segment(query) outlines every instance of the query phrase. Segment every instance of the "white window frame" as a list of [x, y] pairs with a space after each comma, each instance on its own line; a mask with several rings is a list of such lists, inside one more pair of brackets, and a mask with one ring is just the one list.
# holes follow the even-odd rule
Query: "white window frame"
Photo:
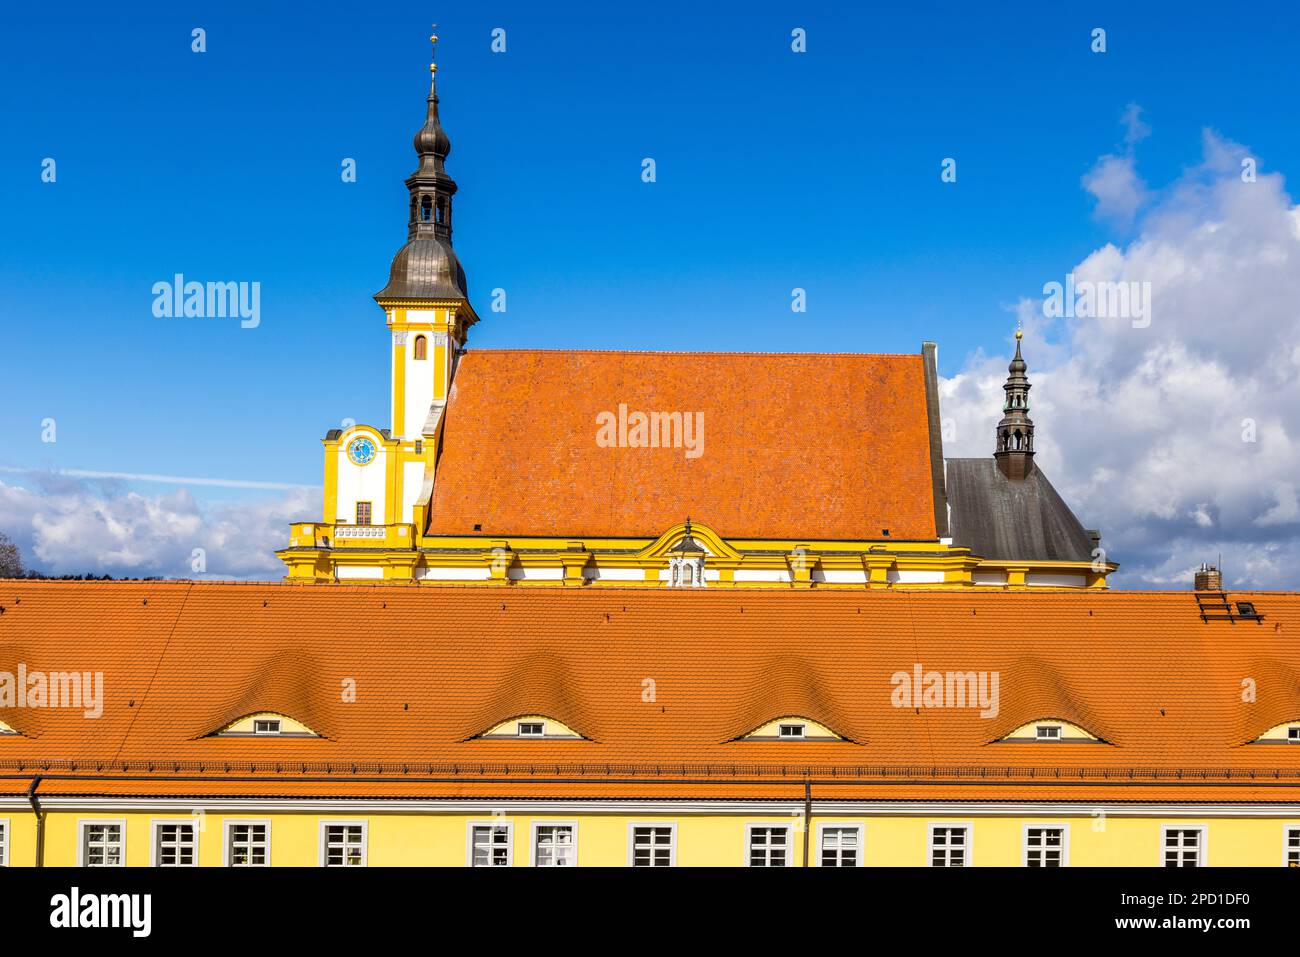
[[164, 866], [159, 863], [159, 829], [164, 826], [183, 825], [190, 825], [193, 829], [193, 853], [194, 863], [190, 865], [165, 865], [169, 867], [199, 867], [199, 852], [200, 830], [198, 821], [193, 817], [188, 818], [154, 819], [150, 821], [150, 867], [157, 867]]
[[[251, 819], [239, 818], [224, 820], [223, 825], [222, 866], [227, 867], [270, 867], [272, 863], [272, 825], [270, 819]], [[233, 826], [262, 825], [266, 828], [266, 863], [262, 865], [249, 864], [245, 865], [236, 865], [231, 862], [231, 831]]]
[[1286, 739], [1288, 743], [1300, 743], [1300, 726], [1292, 725], [1287, 727], [1287, 737]]
[[91, 867], [85, 862], [86, 850], [86, 829], [91, 826], [115, 825], [120, 828], [120, 863], [116, 865], [92, 865], [106, 868], [126, 866], [127, 839], [126, 819], [111, 819], [90, 818], [77, 820], [77, 867]]
[[815, 857], [815, 866], [822, 867], [822, 846], [823, 830], [828, 829], [842, 829], [855, 830], [857, 834], [857, 860], [855, 866], [860, 867], [864, 866], [865, 836], [865, 825], [861, 822], [849, 822], [829, 821], [817, 823], [816, 838], [815, 846], [809, 850]]
[[[350, 866], [368, 867], [368, 819], [333, 819], [320, 821], [318, 831], [318, 866], [327, 867], [327, 856], [328, 852], [327, 841], [327, 830], [329, 826], [344, 827], [361, 827], [361, 865], [334, 865], [338, 868], [345, 869]], [[268, 831], [268, 862], [269, 860], [269, 829]]]
[[[807, 737], [807, 725], [803, 722], [778, 722], [777, 734], [778, 740], [805, 740]], [[797, 728], [799, 733], [787, 735], [782, 733], [784, 728]]]
[[[1290, 836], [1293, 831], [1300, 835], [1300, 822], [1291, 822], [1283, 824], [1283, 839], [1282, 866], [1287, 867], [1291, 865], [1288, 859], [1289, 853], [1292, 849], [1289, 845]], [[1298, 857], [1300, 857], [1300, 847], [1295, 848]]]
[[1195, 831], [1199, 832], [1197, 844], [1197, 861], [1194, 867], [1201, 868], [1206, 867], [1208, 835], [1208, 827], [1204, 824], [1165, 824], [1161, 826], [1158, 866], [1166, 869], [1166, 850], [1167, 832], [1172, 831]]
[[1063, 726], [1059, 724], [1049, 723], [1035, 725], [1035, 740], [1042, 741], [1059, 741], [1063, 740]]
[[9, 846], [11, 839], [10, 822], [8, 818], [0, 818], [0, 867], [7, 867], [9, 864]]
[[[637, 828], [667, 828], [670, 832], [669, 857], [669, 867], [677, 867], [677, 823], [673, 821], [633, 821], [628, 824], [628, 866], [633, 868], [635, 857], [635, 833]], [[652, 864], [651, 868], [659, 866]]]
[[937, 828], [951, 829], [960, 828], [965, 828], [965, 835], [963, 844], [964, 856], [962, 867], [973, 867], [973, 824], [969, 821], [940, 821], [928, 823], [927, 834], [926, 866], [931, 867], [937, 866], [933, 862], [935, 846], [935, 832]]
[[[753, 831], [760, 828], [770, 830], [782, 828], [785, 832], [785, 862], [783, 867], [788, 868], [796, 866], [793, 859], [794, 853], [793, 824], [774, 822], [754, 822], [747, 823], [745, 828], [744, 859], [744, 867], [755, 867], [752, 863]], [[771, 858], [770, 849], [771, 845], [769, 840], [769, 851], [767, 858], [769, 862]], [[770, 862], [767, 867], [771, 867]]]
[[[253, 733], [262, 736], [279, 735], [283, 733], [283, 724], [281, 719], [277, 718], [255, 718], [253, 721]], [[265, 730], [259, 731], [257, 726], [261, 723], [271, 723], [273, 722], [275, 726], [275, 730]]]
[[530, 867], [537, 867], [538, 832], [540, 827], [568, 827], [572, 829], [573, 858], [572, 866], [576, 868], [579, 864], [579, 841], [578, 822], [574, 820], [536, 820], [531, 823], [530, 834]]
[[[506, 844], [507, 854], [506, 867], [514, 866], [514, 828], [513, 821], [498, 819], [488, 819], [486, 820], [471, 820], [467, 822], [466, 839], [466, 866], [474, 868], [474, 829], [482, 827], [503, 828], [507, 835]], [[495, 866], [490, 864], [485, 866], [489, 868]]]
[[1069, 866], [1069, 854], [1070, 832], [1069, 824], [1064, 822], [1047, 821], [1024, 823], [1022, 831], [1022, 866], [1029, 867], [1029, 830], [1034, 829], [1062, 829], [1061, 856], [1060, 867], [1064, 868]]
[[[538, 738], [545, 737], [545, 721], [519, 721], [516, 725], [516, 736], [522, 738]], [[525, 733], [522, 729], [526, 726], [532, 727], [535, 726], [539, 729], [536, 733]]]

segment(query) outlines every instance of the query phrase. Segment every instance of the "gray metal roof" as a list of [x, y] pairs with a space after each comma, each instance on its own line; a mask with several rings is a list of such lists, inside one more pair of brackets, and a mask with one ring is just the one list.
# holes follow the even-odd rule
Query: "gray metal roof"
[[1092, 561], [1091, 537], [1042, 472], [1036, 466], [1024, 480], [1010, 480], [1003, 475], [992, 457], [982, 458], [951, 458], [946, 460], [946, 483], [951, 515], [951, 534], [955, 545], [969, 547], [975, 555], [994, 560]]
[[377, 300], [402, 299], [428, 300], [437, 299], [450, 299], [467, 300], [465, 273], [450, 243], [436, 238], [419, 237], [410, 240], [399, 250], [392, 262], [389, 281], [386, 287], [374, 296]]

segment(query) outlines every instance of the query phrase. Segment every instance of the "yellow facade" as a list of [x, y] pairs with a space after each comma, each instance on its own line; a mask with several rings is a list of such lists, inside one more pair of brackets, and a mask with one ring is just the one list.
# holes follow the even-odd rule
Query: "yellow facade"
[[[78, 866], [81, 828], [86, 823], [122, 824], [126, 867], [148, 867], [153, 863], [153, 830], [155, 823], [194, 823], [198, 830], [198, 866], [225, 866], [227, 825], [233, 822], [269, 824], [270, 867], [312, 867], [322, 865], [322, 824], [363, 824], [367, 866], [468, 866], [471, 825], [506, 825], [510, 828], [511, 866], [532, 866], [535, 824], [562, 824], [576, 827], [576, 865], [586, 867], [629, 867], [633, 826], [672, 826], [675, 866], [731, 867], [748, 865], [748, 829], [753, 826], [788, 828], [788, 866], [804, 865], [804, 807], [796, 801], [779, 813], [752, 810], [723, 813], [675, 812], [669, 808], [639, 812], [528, 813], [484, 807], [480, 813], [349, 812], [345, 804], [336, 811], [262, 811], [252, 802], [237, 811], [121, 810], [102, 808], [46, 812], [44, 866]], [[968, 867], [1025, 867], [1026, 828], [1063, 827], [1065, 831], [1064, 866], [1162, 867], [1165, 828], [1201, 831], [1199, 858], [1202, 866], [1287, 866], [1287, 832], [1300, 829], [1300, 815], [1271, 810], [1249, 811], [1189, 807], [1147, 813], [1113, 806], [1082, 813], [1076, 805], [1054, 814], [1049, 805], [1032, 815], [987, 809], [918, 814], [842, 813], [814, 803], [809, 866], [819, 866], [818, 841], [823, 827], [859, 827], [860, 866], [929, 866], [931, 826], [967, 827]], [[8, 865], [33, 866], [36, 855], [36, 821], [31, 811], [6, 801], [0, 820], [7, 823]]]

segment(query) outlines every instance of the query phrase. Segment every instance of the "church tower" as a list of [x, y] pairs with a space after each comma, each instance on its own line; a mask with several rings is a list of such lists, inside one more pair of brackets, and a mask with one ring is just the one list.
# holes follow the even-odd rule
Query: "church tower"
[[[404, 181], [409, 193], [407, 241], [393, 257], [388, 284], [373, 298], [385, 311], [392, 342], [392, 438], [420, 442], [432, 437], [431, 426], [447, 395], [459, 349], [463, 346], [469, 326], [478, 320], [468, 300], [466, 277], [452, 246], [453, 198], [458, 188], [444, 166], [452, 145], [440, 122], [436, 80], [437, 64], [432, 62], [425, 120], [413, 139], [419, 167]], [[429, 37], [436, 50], [437, 35]], [[403, 520], [410, 521], [408, 505]]]
[[477, 317], [468, 299], [466, 277], [452, 246], [453, 199], [458, 187], [444, 167], [451, 143], [440, 122], [435, 63], [431, 63], [425, 120], [413, 137], [418, 166], [405, 182], [409, 194], [407, 240], [392, 259], [387, 285], [373, 297], [384, 311], [391, 340], [391, 426], [386, 429], [356, 422], [329, 431], [324, 438], [324, 504], [321, 522], [296, 522], [291, 525], [290, 547], [276, 553], [289, 565], [289, 578], [320, 580], [377, 578], [412, 579], [418, 562], [417, 545], [431, 493], [444, 412], [459, 353]]
[[1017, 352], [1009, 365], [1009, 374], [1005, 385], [1004, 414], [997, 427], [995, 458], [999, 469], [1009, 480], [1024, 480], [1033, 470], [1034, 440], [1034, 425], [1028, 414], [1029, 408], [1028, 393], [1031, 387], [1026, 375], [1027, 365], [1021, 354], [1022, 331], [1018, 329], [1015, 334]]

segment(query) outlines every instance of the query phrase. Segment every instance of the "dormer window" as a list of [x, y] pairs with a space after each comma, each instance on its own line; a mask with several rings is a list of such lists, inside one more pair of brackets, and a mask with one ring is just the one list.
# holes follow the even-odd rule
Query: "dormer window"
[[693, 538], [690, 519], [686, 519], [683, 537], [669, 553], [668, 583], [670, 587], [705, 587], [704, 568], [707, 551]]
[[559, 720], [543, 714], [532, 713], [519, 716], [499, 723], [475, 737], [480, 740], [507, 740], [538, 739], [550, 741], [559, 740], [582, 741], [585, 737]]
[[272, 737], [295, 738], [320, 738], [319, 734], [291, 716], [268, 711], [249, 714], [232, 722], [219, 730], [212, 732], [212, 736], [221, 737]]
[[1300, 744], [1300, 721], [1287, 721], [1269, 729], [1254, 739], [1252, 743], [1265, 744]]
[[1040, 718], [1020, 726], [1003, 736], [994, 740], [1003, 743], [1042, 743], [1047, 742], [1077, 744], [1091, 743], [1096, 744], [1106, 743], [1098, 735], [1072, 722], [1058, 718]]
[[826, 742], [846, 740], [841, 735], [816, 720], [795, 714], [788, 714], [775, 717], [758, 727], [734, 739], [738, 741], [793, 741]]

